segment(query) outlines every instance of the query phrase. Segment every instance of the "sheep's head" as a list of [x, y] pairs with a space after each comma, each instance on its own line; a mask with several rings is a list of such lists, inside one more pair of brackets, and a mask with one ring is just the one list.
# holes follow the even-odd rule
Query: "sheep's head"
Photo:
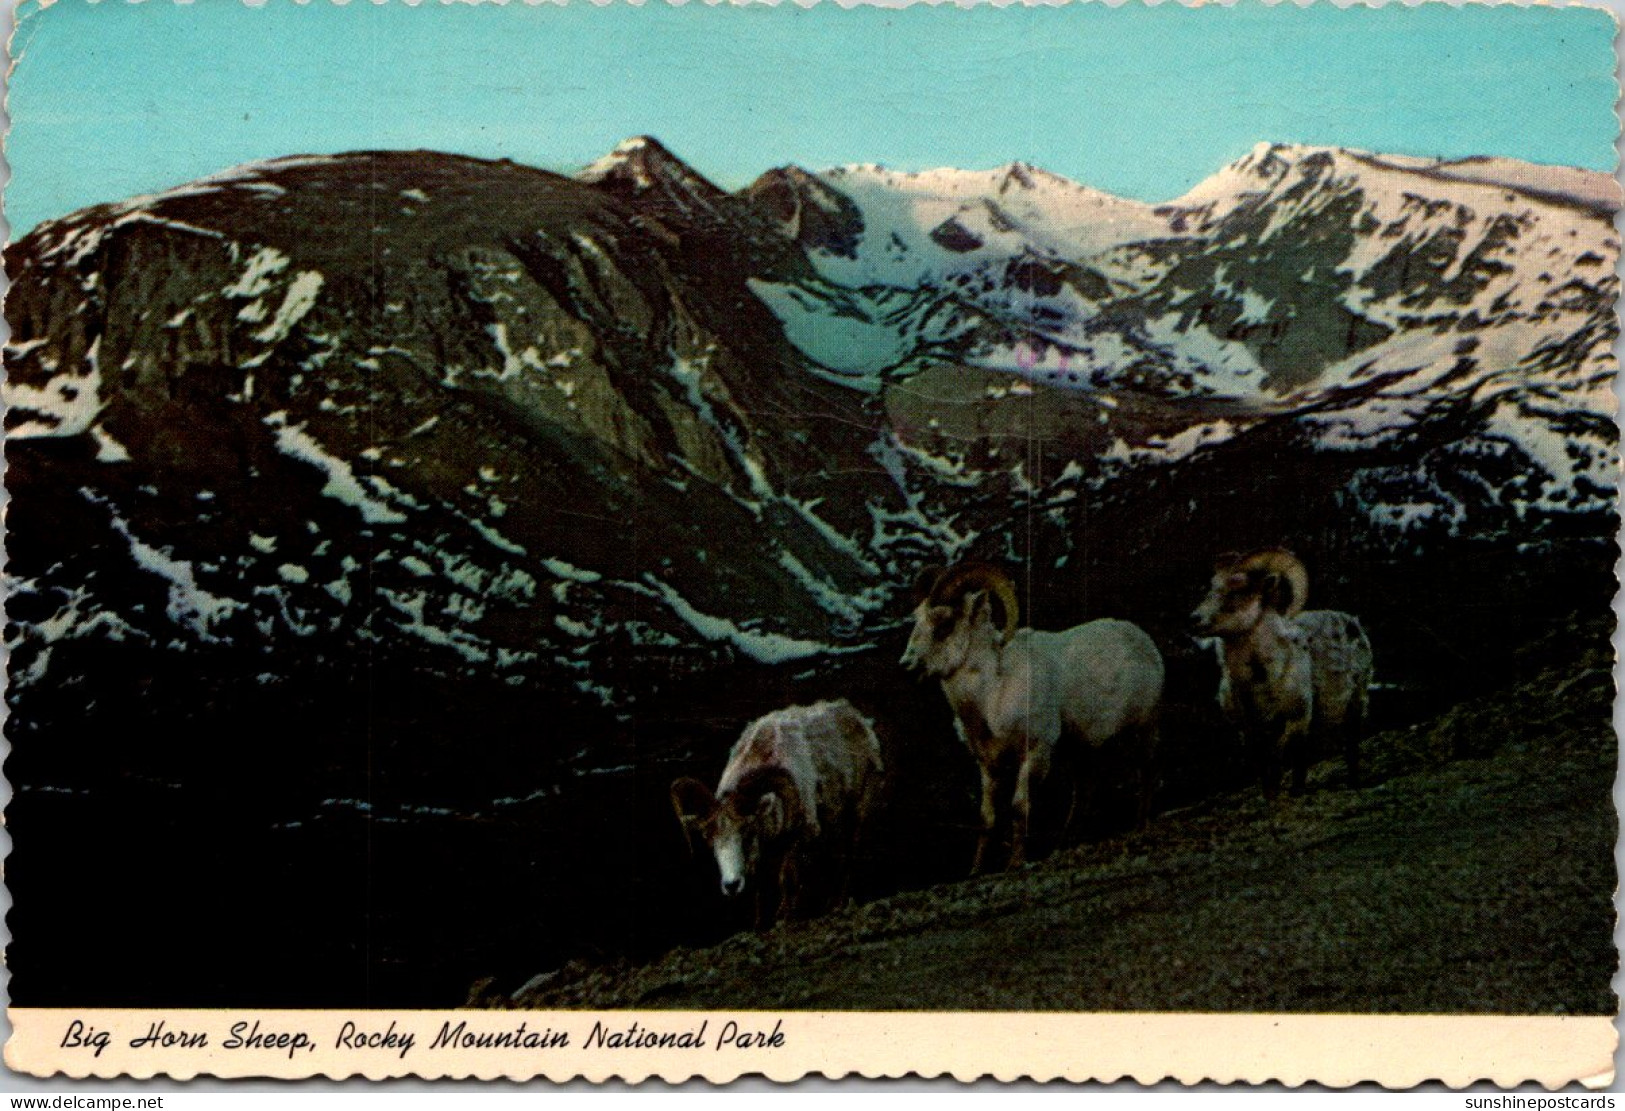
[[1217, 559], [1208, 595], [1191, 616], [1200, 635], [1230, 636], [1248, 632], [1270, 611], [1290, 619], [1302, 611], [1307, 598], [1308, 581], [1305, 567], [1294, 555], [1282, 549], [1268, 549], [1245, 555], [1228, 554]]
[[671, 789], [673, 807], [691, 845], [695, 836], [703, 840], [717, 861], [722, 894], [730, 897], [740, 895], [749, 887], [764, 853], [784, 842], [793, 830], [800, 800], [793, 780], [783, 768], [765, 767], [748, 772], [733, 789], [719, 798], [700, 781], [687, 777], [676, 780]]
[[983, 643], [996, 648], [1006, 643], [1016, 630], [1019, 617], [1017, 597], [1013, 582], [1005, 572], [989, 564], [967, 563], [948, 570], [923, 572], [916, 584], [917, 605], [914, 614], [915, 625], [900, 663], [938, 677], [949, 675], [963, 666], [973, 647]]

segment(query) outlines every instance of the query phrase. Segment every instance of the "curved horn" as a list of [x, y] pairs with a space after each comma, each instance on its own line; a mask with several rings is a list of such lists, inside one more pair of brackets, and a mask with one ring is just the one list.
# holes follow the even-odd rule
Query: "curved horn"
[[763, 801], [769, 795], [776, 796], [780, 801], [776, 816], [777, 827], [765, 830], [769, 840], [773, 840], [787, 829], [798, 826], [803, 805], [800, 792], [792, 775], [784, 768], [774, 764], [754, 768], [741, 777], [733, 792], [735, 803], [741, 813], [760, 815], [772, 812], [775, 808], [770, 807], [764, 810]]
[[1019, 605], [1015, 585], [1007, 573], [992, 564], [976, 562], [958, 565], [943, 574], [932, 589], [930, 600], [939, 604], [954, 606], [966, 595], [976, 590], [988, 590], [1003, 612], [995, 617], [995, 624], [1000, 626], [1000, 641], [1008, 641], [1019, 626]]
[[710, 788], [693, 777], [683, 776], [672, 783], [670, 793], [673, 808], [680, 823], [687, 827], [698, 822], [703, 822], [716, 807], [717, 801]]
[[1278, 608], [1283, 616], [1290, 618], [1297, 616], [1302, 611], [1307, 600], [1308, 584], [1307, 570], [1299, 559], [1289, 551], [1278, 549], [1267, 549], [1249, 554], [1236, 565], [1235, 570], [1241, 573], [1279, 576], [1290, 594]]
[[914, 594], [916, 603], [925, 600], [931, 596], [936, 585], [945, 573], [944, 568], [937, 566], [931, 566], [920, 569], [914, 584]]

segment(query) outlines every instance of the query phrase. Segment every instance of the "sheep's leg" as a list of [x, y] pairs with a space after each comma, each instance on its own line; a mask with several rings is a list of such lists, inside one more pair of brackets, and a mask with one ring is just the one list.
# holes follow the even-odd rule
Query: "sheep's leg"
[[780, 922], [786, 922], [800, 917], [801, 905], [801, 878], [796, 853], [792, 851], [785, 854], [778, 871], [779, 881], [779, 899], [776, 919]]
[[1090, 767], [1085, 770], [1085, 777], [1083, 781], [1081, 805], [1083, 814], [1086, 821], [1097, 812], [1096, 807], [1097, 797], [1100, 775], [1099, 767]]
[[851, 901], [853, 897], [851, 893], [862, 863], [866, 867], [862, 877], [868, 879], [867, 862], [865, 855], [867, 844], [866, 838], [871, 826], [870, 813], [872, 804], [867, 798], [850, 821], [846, 841], [846, 854], [839, 862], [838, 874], [835, 883], [836, 891], [834, 908], [838, 909]]
[[1363, 691], [1350, 706], [1342, 726], [1344, 732], [1343, 741], [1348, 783], [1350, 787], [1358, 787], [1361, 782], [1360, 745], [1368, 710], [1368, 696]]
[[1277, 738], [1265, 738], [1253, 745], [1253, 758], [1264, 796], [1267, 801], [1272, 802], [1277, 798], [1280, 790], [1284, 736]]
[[1136, 807], [1135, 830], [1143, 830], [1149, 823], [1153, 801], [1159, 782], [1156, 772], [1155, 758], [1160, 742], [1159, 722], [1153, 720], [1137, 732], [1131, 740], [1136, 746], [1129, 756], [1132, 784], [1135, 794]]
[[1281, 781], [1281, 769], [1279, 760], [1272, 755], [1266, 758], [1261, 775], [1261, 783], [1264, 796], [1267, 802], [1273, 802], [1279, 797]]
[[973, 875], [982, 874], [986, 868], [988, 846], [996, 830], [997, 818], [996, 796], [998, 783], [992, 767], [985, 764], [980, 767], [981, 777], [981, 825], [972, 870]]
[[1059, 828], [1060, 843], [1064, 846], [1073, 842], [1073, 833], [1081, 816], [1094, 814], [1096, 790], [1100, 775], [1099, 762], [1081, 741], [1067, 752], [1070, 784], [1070, 805], [1064, 820]]
[[1360, 761], [1360, 730], [1345, 725], [1344, 750], [1348, 787], [1358, 788], [1362, 782], [1362, 773]]
[[840, 909], [848, 900], [857, 846], [855, 830], [851, 835], [832, 844], [832, 851], [825, 856], [821, 864], [822, 897], [827, 899], [827, 910], [832, 911]]
[[759, 931], [764, 931], [770, 928], [774, 921], [776, 911], [782, 901], [782, 889], [773, 870], [764, 868], [759, 880], [755, 885], [754, 928]]
[[848, 902], [855, 855], [856, 837], [831, 836], [827, 843], [827, 851], [818, 851], [810, 846], [799, 865], [802, 894], [800, 905], [802, 917], [809, 918], [837, 911]]
[[830, 910], [838, 910], [846, 905], [850, 900], [851, 876], [851, 866], [849, 861], [832, 880], [830, 885], [832, 892]]
[[1295, 797], [1305, 794], [1310, 755], [1307, 732], [1307, 722], [1300, 721], [1289, 725], [1283, 735], [1282, 747], [1291, 771], [1290, 794]]
[[1010, 868], [1020, 867], [1025, 861], [1025, 847], [1030, 828], [1032, 793], [1042, 782], [1049, 770], [1051, 745], [1036, 743], [1031, 745], [1021, 765], [1012, 802], [1012, 846], [1009, 863]]
[[1078, 769], [1074, 767], [1070, 778], [1069, 799], [1067, 812], [1060, 828], [1064, 839], [1073, 828], [1080, 810], [1080, 777]]

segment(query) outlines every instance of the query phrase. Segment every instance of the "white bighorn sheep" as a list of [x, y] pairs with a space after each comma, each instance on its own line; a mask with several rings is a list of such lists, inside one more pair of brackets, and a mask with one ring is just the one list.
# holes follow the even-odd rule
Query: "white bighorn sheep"
[[671, 787], [672, 804], [690, 842], [698, 834], [715, 855], [723, 894], [732, 897], [754, 890], [756, 928], [767, 928], [776, 919], [807, 918], [838, 906], [845, 898], [855, 847], [880, 797], [883, 773], [880, 745], [871, 722], [844, 699], [778, 710], [750, 723], [732, 749], [715, 794], [691, 776], [677, 779]]
[[1164, 679], [1164, 660], [1149, 636], [1135, 624], [1113, 619], [1095, 620], [1060, 633], [1020, 628], [1015, 586], [1002, 569], [976, 562], [921, 576], [914, 628], [901, 663], [939, 679], [955, 715], [957, 732], [981, 766], [981, 827], [972, 872], [984, 871], [989, 843], [998, 825], [1000, 788], [1012, 764], [1016, 770], [1013, 794], [1010, 868], [1023, 864], [1034, 792], [1045, 777], [1063, 733], [1078, 741], [1082, 753], [1102, 753], [1112, 741], [1129, 747], [1121, 753], [1138, 782], [1138, 822], [1143, 825], [1148, 815], [1153, 780], [1150, 765], [1156, 747]]
[[1259, 773], [1266, 798], [1273, 799], [1279, 791], [1282, 762], [1292, 769], [1292, 794], [1303, 792], [1309, 764], [1323, 742], [1341, 739], [1350, 783], [1358, 783], [1360, 735], [1368, 708], [1374, 661], [1370, 642], [1358, 619], [1341, 611], [1303, 611], [1308, 589], [1308, 573], [1298, 558], [1282, 549], [1268, 549], [1245, 555], [1226, 554], [1217, 560], [1209, 594], [1192, 616], [1199, 634], [1218, 637], [1221, 668], [1219, 701], [1227, 717], [1239, 727]]

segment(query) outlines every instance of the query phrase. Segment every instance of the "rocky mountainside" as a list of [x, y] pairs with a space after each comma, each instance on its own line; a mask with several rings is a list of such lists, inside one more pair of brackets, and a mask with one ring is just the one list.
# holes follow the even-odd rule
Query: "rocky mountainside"
[[[802, 374], [770, 315], [745, 289], [746, 272], [796, 277], [806, 264], [780, 240], [757, 236], [740, 202], [696, 191], [697, 221], [672, 229], [689, 194], [663, 191], [644, 207], [618, 196], [638, 182], [609, 171], [595, 186], [522, 168], [429, 155], [381, 154], [269, 162], [154, 198], [78, 213], [13, 248], [10, 414], [16, 489], [13, 689], [22, 692], [69, 662], [63, 649], [90, 637], [140, 642], [162, 652], [311, 643], [409, 653], [433, 671], [525, 685], [565, 683], [591, 701], [613, 699], [587, 657], [685, 643], [777, 661], [823, 650], [830, 624], [850, 630], [869, 606], [873, 567], [851, 540], [863, 508], [841, 478], [865, 467], [864, 443], [828, 431], [863, 423], [861, 397]], [[733, 598], [761, 599], [748, 620]]]
[[[1436, 451], [1409, 451], [1411, 467], [1363, 469], [1350, 494], [1393, 540], [1419, 531], [1488, 531], [1549, 509], [1606, 511], [1614, 498], [1612, 312], [1618, 243], [1608, 224], [1617, 188], [1605, 177], [1492, 160], [1444, 163], [1385, 158], [1348, 151], [1263, 145], [1177, 201], [1153, 208], [1111, 198], [1017, 163], [989, 174], [936, 171], [905, 176], [866, 166], [800, 176], [804, 210], [829, 211], [827, 196], [839, 192], [855, 206], [832, 241], [819, 225], [799, 238], [819, 271], [841, 287], [838, 300], [817, 300], [795, 286], [756, 286], [810, 360], [870, 387], [955, 363], [993, 371], [988, 396], [1051, 385], [1093, 401], [1098, 423], [1112, 426], [1119, 392], [1188, 402], [1166, 426], [1094, 437], [1085, 452], [1113, 474], [1127, 466], [1174, 462], [1286, 419], [1310, 451], [1359, 452], [1426, 440]], [[1500, 491], [1484, 522], [1458, 476], [1466, 473]]]
[[[1088, 515], [1136, 507], [1106, 562], [1158, 548], [1195, 511], [1150, 487], [1251, 486], [1262, 455], [1326, 477], [1320, 509], [1372, 550], [1410, 551], [1453, 540], [1608, 533], [1614, 486], [1612, 184], [1594, 175], [1488, 160], [1448, 164], [1264, 144], [1178, 201], [1155, 207], [1111, 197], [1017, 162], [992, 172], [778, 169], [730, 196], [648, 138], [633, 139], [575, 177], [415, 151], [280, 159], [48, 223], [10, 249], [8, 418], [13, 490], [12, 695], [90, 679], [86, 641], [217, 657], [224, 645], [321, 664], [356, 652], [412, 659], [411, 667], [624, 711], [648, 678], [616, 673], [632, 659], [697, 671], [738, 659], [771, 664], [861, 649], [898, 620], [897, 589], [921, 563], [977, 554], [1024, 563], [1052, 578], [1100, 538]], [[275, 687], [284, 677], [268, 663], [252, 680]]]
[[505, 814], [620, 768], [666, 777], [668, 763], [709, 774], [744, 717], [796, 697], [853, 691], [892, 714], [898, 736], [942, 732], [940, 699], [900, 686], [894, 663], [917, 570], [973, 555], [1019, 568], [1031, 621], [1046, 628], [1107, 614], [1141, 621], [1163, 645], [1190, 706], [1212, 701], [1185, 624], [1215, 551], [1286, 542], [1310, 561], [1318, 596], [1367, 618], [1388, 687], [1484, 681], [1533, 622], [1611, 590], [1617, 448], [1613, 412], [1616, 188], [1603, 176], [1490, 159], [1445, 163], [1267, 144], [1166, 206], [1120, 200], [1019, 163], [988, 172], [774, 169], [737, 194], [719, 189], [651, 138], [631, 139], [575, 177], [423, 151], [280, 158], [47, 222], [7, 249], [10, 732], [23, 833], [35, 801], [136, 789], [232, 800], [233, 819], [292, 830], [338, 811], [376, 821]]

